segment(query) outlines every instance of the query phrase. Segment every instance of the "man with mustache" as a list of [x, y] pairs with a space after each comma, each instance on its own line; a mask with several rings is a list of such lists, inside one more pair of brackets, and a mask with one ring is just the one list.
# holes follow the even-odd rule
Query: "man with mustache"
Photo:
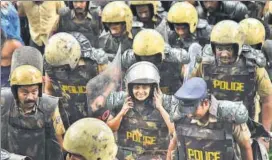
[[10, 79], [10, 88], [1, 88], [1, 147], [9, 152], [28, 156], [34, 160], [62, 160], [63, 158], [61, 148], [62, 138], [61, 136], [65, 131], [59, 111], [59, 99], [48, 95], [42, 94], [42, 89], [43, 79], [42, 75], [43, 65], [43, 59], [41, 54], [36, 48], [25, 46], [15, 50], [12, 58]]
[[89, 7], [89, 2], [87, 1], [71, 1], [68, 3], [69, 7], [70, 8], [62, 8], [60, 11], [60, 16], [61, 14], [58, 30], [58, 32], [78, 32], [82, 33], [85, 37], [87, 37], [93, 47], [98, 47], [98, 38], [100, 34], [101, 27], [99, 19], [99, 16], [97, 12], [90, 12]]
[[[208, 92], [214, 95], [216, 99], [221, 100], [238, 101], [242, 101], [247, 108], [249, 113], [249, 117], [253, 119], [256, 117], [256, 109], [254, 101], [256, 94], [260, 95], [260, 99], [262, 104], [260, 120], [267, 131], [270, 131], [272, 120], [271, 118], [272, 114], [271, 106], [272, 102], [272, 86], [267, 72], [264, 68], [266, 64], [263, 53], [250, 47], [245, 45], [245, 39], [244, 29], [237, 22], [230, 20], [224, 20], [215, 25], [211, 33], [211, 44], [204, 47], [203, 51], [202, 62], [196, 71], [196, 75], [204, 78], [208, 86]], [[268, 149], [268, 143], [264, 143], [266, 146]]]

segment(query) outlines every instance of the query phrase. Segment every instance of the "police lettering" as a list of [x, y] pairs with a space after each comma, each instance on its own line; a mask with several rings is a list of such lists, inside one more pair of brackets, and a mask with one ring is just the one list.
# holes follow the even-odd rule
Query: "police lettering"
[[204, 152], [201, 150], [191, 149], [187, 149], [187, 159], [192, 160], [220, 160], [220, 152], [212, 152], [204, 151]]
[[75, 86], [65, 85], [61, 85], [61, 88], [63, 92], [67, 93], [78, 94], [82, 94], [86, 93], [86, 86]]
[[236, 82], [230, 82], [218, 80], [213, 80], [213, 86], [214, 88], [218, 88], [222, 90], [235, 91], [243, 92], [244, 90], [244, 83]]
[[147, 146], [154, 145], [156, 141], [156, 137], [147, 136], [143, 135], [142, 134], [139, 130], [134, 130], [136, 131], [128, 132], [126, 134], [126, 139], [131, 140], [134, 142], [140, 143], [144, 145], [145, 146]]

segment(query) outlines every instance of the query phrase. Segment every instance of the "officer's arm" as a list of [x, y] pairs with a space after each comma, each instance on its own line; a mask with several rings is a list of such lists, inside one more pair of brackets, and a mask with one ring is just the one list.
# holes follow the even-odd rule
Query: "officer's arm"
[[164, 49], [165, 55], [165, 60], [163, 61], [169, 62], [185, 64], [188, 64], [190, 61], [190, 57], [189, 53], [185, 50], [181, 48], [173, 48], [168, 44], [166, 42], [165, 47], [165, 51]]
[[253, 156], [252, 149], [250, 141], [250, 132], [248, 128], [246, 123], [241, 123], [243, 124], [235, 124], [233, 127], [233, 132], [234, 138], [237, 142], [240, 148], [241, 152], [242, 160], [253, 160]]
[[[272, 85], [267, 72], [264, 68], [257, 68], [256, 74], [257, 86], [257, 90], [261, 100], [262, 106], [261, 112], [262, 114], [262, 123], [264, 127], [267, 131], [269, 131], [271, 130], [272, 120]], [[268, 147], [268, 144], [265, 145]]]
[[53, 113], [52, 117], [53, 125], [55, 130], [56, 136], [58, 142], [61, 147], [62, 149], [63, 147], [63, 136], [65, 132], [65, 128], [62, 120], [61, 117], [59, 110], [59, 106], [58, 105]]
[[46, 72], [44, 80], [45, 84], [44, 93], [49, 94], [47, 95], [52, 95], [53, 90], [53, 86], [52, 85], [51, 80], [47, 73]]
[[176, 148], [177, 150], [176, 146], [177, 148], [177, 137], [175, 131], [172, 138], [173, 139], [171, 139], [168, 147], [167, 158], [166, 160], [173, 160], [173, 157], [175, 153], [174, 152]]

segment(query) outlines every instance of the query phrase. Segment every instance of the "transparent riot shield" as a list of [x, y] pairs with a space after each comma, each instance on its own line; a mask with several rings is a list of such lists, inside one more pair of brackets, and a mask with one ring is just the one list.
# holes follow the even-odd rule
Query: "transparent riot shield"
[[[86, 87], [87, 97], [88, 109], [89, 115], [91, 115], [98, 110], [103, 109], [107, 98], [112, 91], [116, 91], [119, 86], [122, 85], [121, 82], [121, 77], [122, 73], [121, 68], [121, 44], [120, 44], [116, 55], [113, 61], [109, 63], [106, 69], [88, 82]], [[105, 112], [101, 110], [102, 114]], [[109, 115], [104, 115], [107, 116]]]
[[202, 46], [200, 44], [196, 43], [192, 43], [189, 48], [188, 50], [190, 57], [190, 63], [189, 63], [185, 65], [184, 74], [184, 79], [183, 83], [184, 82], [189, 79], [189, 78], [193, 76], [192, 75], [193, 71], [197, 68], [199, 63], [201, 62], [202, 52]]

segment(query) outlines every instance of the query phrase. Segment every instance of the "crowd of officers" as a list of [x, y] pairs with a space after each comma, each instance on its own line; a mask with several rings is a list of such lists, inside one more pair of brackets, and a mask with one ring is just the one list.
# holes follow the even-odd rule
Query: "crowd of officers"
[[10, 160], [24, 159], [45, 160], [172, 160], [268, 160], [270, 133], [272, 121], [272, 1], [200, 1], [188, 0], [186, 1], [12, 1], [1, 1], [1, 159]]

